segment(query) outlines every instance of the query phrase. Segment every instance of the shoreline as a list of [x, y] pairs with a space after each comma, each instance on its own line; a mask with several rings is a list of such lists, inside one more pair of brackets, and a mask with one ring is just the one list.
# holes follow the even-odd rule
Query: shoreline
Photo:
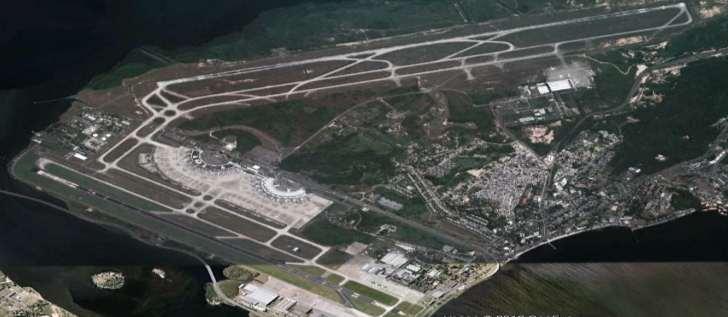
[[[496, 262], [497, 268], [492, 273], [482, 277], [477, 278], [460, 290], [446, 297], [441, 301], [435, 301], [436, 305], [432, 305], [422, 312], [421, 317], [430, 317], [453, 300], [461, 296], [476, 286], [486, 282], [498, 273], [502, 267], [519, 259], [524, 254], [551, 243], [580, 234], [597, 231], [609, 228], [624, 228], [628, 229], [632, 232], [665, 224], [698, 213], [713, 213], [709, 211], [693, 210], [679, 213], [678, 215], [659, 220], [654, 222], [633, 227], [625, 225], [615, 225], [611, 224], [598, 226], [593, 228], [581, 230], [551, 238], [545, 241], [535, 245], [525, 250], [502, 262]], [[724, 216], [724, 214], [715, 212], [718, 214]]]
[[442, 300], [436, 301], [429, 305], [421, 312], [417, 316], [423, 317], [427, 317], [434, 316], [441, 308], [445, 306], [453, 300], [459, 297], [476, 286], [489, 280], [499, 272], [501, 267], [508, 263], [508, 262], [501, 263], [497, 262], [493, 264], [495, 265], [495, 269], [485, 273], [485, 275], [481, 277], [475, 279], [471, 282], [461, 287], [458, 291], [451, 294], [446, 294]]
[[[42, 199], [8, 191], [2, 191], [0, 193], [17, 198], [29, 200], [47, 206], [56, 210], [90, 223], [101, 226], [103, 228], [119, 234], [123, 234], [145, 245], [170, 251], [182, 254], [202, 262], [202, 269], [207, 263], [203, 261], [203, 257], [188, 250], [181, 248], [153, 242], [156, 240], [143, 237], [139, 232], [131, 229], [129, 224], [120, 220], [117, 223], [103, 220], [71, 211], [67, 206], [60, 206]], [[17, 177], [14, 172], [15, 165], [21, 156], [33, 148], [30, 146], [15, 155], [13, 159], [8, 165], [8, 175], [10, 175], [12, 180], [31, 187], [34, 191], [48, 195], [66, 203], [63, 199], [57, 198], [50, 192], [45, 191], [41, 188], [31, 186]], [[171, 241], [155, 234], [151, 232], [161, 241]], [[223, 264], [216, 261], [212, 261], [214, 265]], [[205, 254], [206, 258], [210, 254]]]
[[[42, 198], [34, 197], [23, 193], [0, 189], [0, 196], [5, 196], [11, 199], [18, 199], [32, 202], [54, 210], [51, 212], [61, 212], [66, 216], [70, 216], [109, 232], [113, 235], [118, 235], [125, 238], [131, 238], [133, 242], [145, 247], [160, 251], [170, 252], [169, 257], [170, 261], [163, 258], [162, 263], [152, 263], [148, 265], [171, 265], [179, 260], [184, 262], [178, 263], [182, 267], [188, 267], [198, 269], [203, 273], [206, 269], [209, 274], [209, 279], [198, 279], [201, 285], [215, 282], [214, 276], [211, 270], [211, 266], [228, 265], [215, 258], [212, 254], [198, 253], [188, 249], [186, 245], [160, 236], [155, 233], [139, 229], [126, 222], [105, 215], [109, 220], [102, 219], [76, 211], [68, 206], [68, 202], [52, 192], [25, 182], [14, 172], [19, 159], [33, 149], [33, 144], [14, 154], [13, 159], [6, 164], [7, 179], [19, 185], [28, 186], [29, 190], [37, 194], [40, 193], [63, 202], [64, 206]], [[65, 301], [51, 301], [45, 297], [42, 297], [47, 301], [65, 310], [70, 311], [80, 308], [85, 309], [79, 306], [67, 306]], [[32, 286], [26, 285], [34, 290]], [[19, 264], [10, 264], [14, 266]]]
[[[576, 231], [550, 238], [517, 253], [502, 262], [494, 262], [495, 267], [465, 285], [461, 286], [457, 291], [446, 295], [442, 299], [436, 300], [417, 316], [434, 316], [434, 314], [453, 300], [459, 297], [476, 286], [489, 280], [498, 273], [503, 266], [517, 260], [523, 255], [538, 248], [557, 241], [584, 233], [596, 231], [608, 228], [627, 228], [632, 232], [660, 225], [700, 212], [710, 212], [692, 209], [652, 222], [636, 226], [612, 224], [604, 224], [591, 228]], [[40, 199], [10, 192], [5, 194], [34, 201], [76, 217], [80, 219], [127, 236], [148, 246], [175, 252], [199, 261], [203, 270], [207, 264], [203, 258], [210, 254], [203, 255], [197, 254], [183, 248], [166, 245], [162, 243], [155, 243], [155, 239], [145, 237], [139, 233], [121, 223], [117, 223], [106, 221], [74, 212], [67, 208]], [[18, 153], [8, 165], [8, 172], [13, 180], [28, 185], [15, 175], [13, 169], [20, 157], [33, 148], [32, 145]], [[35, 187], [31, 187], [37, 191], [55, 197], [52, 193]], [[173, 241], [156, 236], [162, 241]], [[226, 265], [223, 263], [213, 262], [213, 264]]]
[[[208, 254], [203, 250], [199, 250], [180, 242], [167, 238], [156, 232], [137, 226], [132, 223], [101, 213], [87, 213], [69, 206], [72, 200], [61, 199], [50, 191], [22, 180], [14, 173], [17, 161], [28, 151], [36, 147], [32, 143], [22, 148], [21, 152], [13, 154], [8, 173], [13, 182], [18, 182], [31, 188], [31, 194], [41, 192], [53, 198], [64, 202], [65, 206], [59, 205], [37, 198], [0, 190], [0, 194], [12, 196], [31, 200], [57, 210], [75, 216], [80, 219], [117, 233], [122, 234], [151, 247], [167, 250], [197, 259], [206, 267], [205, 259], [214, 260], [213, 254]], [[552, 243], [584, 233], [600, 231], [609, 228], [627, 228], [632, 232], [668, 223], [701, 211], [692, 209], [688, 211], [678, 211], [671, 215], [649, 222], [634, 226], [620, 222], [606, 223], [544, 239], [513, 254], [505, 257], [503, 261], [493, 262], [494, 269], [486, 270], [485, 269], [466, 283], [446, 294], [441, 298], [433, 301], [433, 305], [429, 305], [417, 316], [433, 316], [454, 299], [459, 298], [476, 286], [489, 280], [499, 272], [503, 266], [516, 261], [526, 254], [546, 245], [550, 245], [555, 249]], [[384, 39], [373, 39], [372, 41], [386, 40], [386, 36]], [[172, 246], [166, 244], [174, 244], [178, 246]], [[214, 285], [214, 276], [211, 276]], [[219, 257], [217, 261], [223, 261]], [[253, 315], [253, 311], [248, 311]]]
[[632, 232], [656, 226], [670, 222], [698, 212], [704, 212], [699, 210], [690, 210], [686, 212], [678, 211], [676, 215], [657, 220], [653, 222], [635, 226], [612, 224], [605, 224], [586, 229], [579, 230], [554, 237], [529, 247], [517, 253], [512, 257], [508, 258], [503, 264], [509, 263], [520, 258], [523, 255], [540, 247], [550, 244], [559, 240], [567, 238], [584, 233], [602, 230], [609, 228], [624, 228], [628, 229]]

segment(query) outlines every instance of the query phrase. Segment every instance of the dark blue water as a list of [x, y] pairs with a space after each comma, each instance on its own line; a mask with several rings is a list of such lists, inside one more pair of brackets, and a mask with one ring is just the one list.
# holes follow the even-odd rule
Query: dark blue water
[[[705, 263], [728, 263], [728, 217], [713, 213], [700, 212], [661, 225], [632, 232], [624, 228], [609, 228], [597, 231], [587, 232], [557, 241], [550, 245], [545, 245], [525, 254], [502, 272], [489, 280], [475, 286], [437, 311], [436, 316], [470, 316], [484, 312], [491, 312], [495, 309], [485, 299], [493, 290], [493, 286], [508, 279], [514, 268], [519, 271], [535, 263], [563, 263], [576, 264], [588, 272], [593, 264], [613, 263], [626, 264], [629, 268], [639, 271], [643, 263], [663, 262], [693, 265], [696, 270], [708, 269]], [[606, 283], [625, 283], [625, 288], [629, 288], [628, 282], [607, 278], [603, 280], [591, 275], [592, 278], [577, 282], [570, 287], [592, 287]], [[521, 312], [539, 299], [533, 299], [522, 307], [513, 307], [513, 312]], [[522, 291], [527, 293], [532, 284], [524, 282], [518, 285], [524, 288]], [[703, 301], [712, 305], [721, 297], [707, 298]], [[679, 290], [681, 281], [666, 285]], [[564, 271], [564, 281], [569, 279], [568, 271]], [[558, 311], [562, 307], [554, 307], [546, 311]], [[725, 276], [715, 275], [716, 279], [725, 279]], [[578, 303], [574, 305], [583, 304], [586, 309], [590, 303]], [[702, 282], [697, 280], [694, 285], [698, 285]], [[614, 267], [624, 269], [623, 265]], [[649, 293], [643, 295], [649, 299]], [[618, 287], [616, 284], [607, 287]]]
[[548, 245], [542, 246], [523, 255], [515, 262], [522, 263], [534, 263], [553, 262], [557, 263], [578, 262], [728, 262], [728, 216], [724, 216], [714, 212], [698, 212], [688, 216], [660, 225], [635, 231], [620, 227], [615, 227], [584, 233], [560, 240]]
[[[95, 75], [109, 70], [134, 48], [150, 45], [172, 50], [204, 43], [214, 37], [238, 31], [265, 10], [301, 2], [293, 0], [239, 1], [139, 0], [122, 1], [107, 0], [38, 0], [4, 3], [0, 12], [0, 151], [0, 162], [3, 167], [28, 144], [33, 131], [41, 130], [54, 122], [70, 105], [68, 101], [38, 102], [75, 94]], [[25, 200], [0, 195], [0, 268], [20, 284], [36, 288], [49, 299], [81, 315], [128, 316], [240, 316], [246, 314], [229, 307], [210, 307], [205, 304], [202, 285], [210, 279], [197, 260], [183, 254], [147, 245], [120, 232], [93, 224], [56, 210]], [[120, 292], [102, 292], [89, 285], [89, 273], [109, 269], [121, 270], [129, 275], [129, 286]], [[59, 205], [63, 203], [12, 180], [4, 167], [0, 172], [0, 188], [53, 202]], [[149, 276], [152, 267], [162, 267], [174, 276], [173, 287], [153, 281]], [[156, 294], [165, 296], [155, 298], [151, 305], [145, 300]]]
[[0, 89], [21, 88], [44, 84], [52, 84], [47, 95], [62, 94], [72, 94], [94, 75], [109, 69], [126, 55], [133, 48], [148, 45], [171, 49], [202, 44], [215, 37], [238, 31], [248, 24], [262, 11], [308, 1], [294, 0], [219, 0], [212, 2], [192, 0], [66, 0], [62, 1], [44, 0], [29, 1], [5, 1], [0, 12], [0, 48], [1, 56]]
[[[74, 94], [96, 74], [109, 70], [131, 50], [142, 45], [152, 45], [172, 49], [203, 43], [216, 36], [234, 32], [249, 22], [262, 10], [293, 3], [298, 1], [214, 1], [153, 0], [107, 1], [97, 0], [73, 1], [36, 0], [5, 4], [0, 13], [0, 161], [4, 165], [28, 144], [32, 132], [45, 128], [70, 106], [67, 101], [40, 103], [35, 102]], [[123, 234], [34, 203], [0, 195], [0, 268], [20, 283], [37, 288], [48, 298], [85, 315], [93, 311], [105, 315], [153, 315], [160, 316], [241, 315], [233, 308], [209, 308], [203, 302], [201, 284], [207, 281], [207, 276], [194, 259], [182, 254], [146, 245]], [[667, 224], [633, 233], [622, 229], [611, 229], [575, 236], [535, 250], [521, 257], [522, 262], [622, 261], [728, 261], [728, 218], [714, 215], [698, 214]], [[134, 279], [133, 292], [105, 293], [89, 289], [87, 277], [90, 271], [110, 268], [126, 271]], [[181, 292], [171, 292], [154, 307], [138, 307], [146, 292], [161, 286], [142, 282], [150, 268], [160, 266], [174, 273]], [[0, 188], [61, 203], [9, 178], [3, 168], [0, 174]], [[478, 287], [463, 295], [478, 299]]]

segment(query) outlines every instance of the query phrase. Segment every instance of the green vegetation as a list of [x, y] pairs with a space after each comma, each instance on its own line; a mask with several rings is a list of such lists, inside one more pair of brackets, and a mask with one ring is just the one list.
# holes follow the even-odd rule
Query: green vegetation
[[471, 175], [463, 171], [458, 171], [457, 168], [447, 174], [441, 177], [427, 176], [425, 177], [430, 180], [433, 184], [443, 186], [446, 188], [450, 188], [462, 182], [467, 180]]
[[[247, 26], [239, 33], [219, 38], [196, 50], [190, 51], [178, 57], [184, 60], [195, 61], [201, 57], [228, 60], [269, 54], [272, 49], [284, 47], [290, 50], [308, 49], [331, 45], [335, 43], [362, 40], [366, 37], [371, 38], [411, 32], [431, 28], [462, 23], [462, 20], [451, 4], [438, 1], [427, 0], [407, 1], [362, 0], [342, 2], [307, 3], [263, 12], [254, 22]], [[474, 9], [487, 13], [493, 13], [496, 6], [479, 3]]]
[[340, 275], [332, 273], [329, 273], [329, 274], [325, 276], [326, 281], [332, 284], [336, 284], [337, 285], [341, 284], [344, 280], [344, 279], [345, 278]]
[[343, 286], [343, 287], [362, 295], [363, 295], [386, 305], [393, 305], [397, 302], [397, 298], [394, 297], [364, 285], [353, 281], [347, 281]]
[[[604, 64], [599, 64], [594, 79], [595, 93], [597, 98], [611, 106], [622, 104], [629, 93], [634, 82], [636, 71], [636, 67], [633, 67], [625, 74], [621, 72], [612, 65]], [[592, 97], [590, 92], [585, 96]]]
[[689, 30], [674, 37], [669, 43], [665, 52], [669, 56], [675, 57], [690, 52], [701, 51], [709, 49], [716, 49], [728, 46], [728, 15], [722, 15], [709, 21], [703, 25]]
[[513, 152], [511, 144], [497, 145], [490, 144], [484, 147], [480, 147], [456, 157], [452, 161], [455, 165], [448, 173], [442, 177], [428, 177], [433, 183], [447, 187], [451, 187], [461, 182], [469, 177], [468, 170], [481, 168], [489, 163]]
[[391, 210], [396, 214], [404, 217], [411, 218], [420, 216], [428, 211], [424, 200], [419, 197], [408, 198], [392, 190], [386, 188], [380, 187], [375, 188], [375, 193], [395, 202], [402, 204], [403, 207], [399, 210]]
[[320, 244], [329, 246], [346, 245], [355, 242], [370, 243], [373, 238], [366, 234], [354, 230], [341, 227], [332, 223], [322, 214], [315, 218], [303, 227], [299, 235], [307, 239]]
[[[514, 88], [499, 88], [490, 90], [481, 91], [470, 94], [470, 97], [472, 101], [471, 106], [474, 105], [482, 106], [496, 100], [518, 96], [519, 92]], [[451, 92], [448, 96], [448, 101], [451, 102], [457, 99], [451, 99]]]
[[36, 174], [38, 168], [35, 164], [39, 157], [31, 149], [23, 153], [16, 158], [15, 164], [11, 166], [11, 171], [14, 176], [23, 181], [34, 184], [43, 187], [42, 183], [37, 180], [45, 180], [50, 183], [52, 181]]
[[396, 231], [388, 234], [388, 237], [397, 240], [418, 245], [420, 245], [440, 250], [446, 243], [427, 232], [417, 229], [383, 215], [377, 214], [373, 212], [362, 214], [361, 222], [358, 224], [357, 229], [367, 232], [377, 232], [383, 224], [390, 224], [397, 227]]
[[337, 250], [339, 249], [332, 248], [320, 257], [318, 258], [317, 263], [322, 265], [333, 269], [337, 269], [343, 264], [352, 258], [352, 256], [344, 252]]
[[470, 169], [482, 167], [487, 160], [482, 159], [482, 158], [462, 156], [455, 157], [453, 160], [456, 166], [456, 169], [464, 171]]
[[222, 139], [227, 137], [234, 138], [237, 143], [236, 151], [242, 154], [247, 152], [251, 150], [256, 146], [261, 145], [260, 140], [256, 136], [249, 132], [241, 130], [231, 129], [227, 129], [225, 130], [217, 131], [213, 133], [214, 136]]
[[476, 108], [474, 104], [481, 105], [486, 104], [496, 98], [491, 94], [496, 94], [500, 95], [499, 91], [484, 94], [475, 94], [468, 97], [459, 93], [451, 92], [445, 92], [448, 101], [449, 121], [455, 123], [462, 123], [471, 122], [475, 124], [480, 135], [484, 137], [495, 131], [495, 121], [492, 113], [489, 107], [480, 106]]
[[[239, 287], [242, 282], [235, 280], [224, 280], [216, 282], [220, 291], [228, 298], [233, 298], [237, 296], [239, 292]], [[208, 300], [222, 301], [215, 290], [212, 283], [205, 283], [205, 295]]]
[[233, 298], [238, 295], [241, 282], [237, 280], [224, 280], [217, 283], [218, 287], [223, 294], [229, 298]]
[[307, 274], [318, 277], [323, 276], [327, 271], [316, 266], [302, 265], [296, 265], [292, 267], [299, 271], [304, 272]]
[[246, 282], [251, 280], [255, 277], [255, 273], [248, 270], [242, 266], [238, 265], [235, 265], [227, 267], [223, 270], [223, 275], [228, 279]]
[[384, 309], [363, 298], [364, 297], [359, 297], [349, 296], [349, 299], [352, 304], [354, 308], [371, 316], [378, 316], [384, 313], [385, 311]]
[[411, 138], [416, 140], [423, 139], [425, 135], [424, 134], [423, 123], [420, 119], [419, 115], [415, 114], [408, 114], [401, 123], [404, 129]]
[[689, 191], [681, 189], [676, 189], [671, 198], [670, 204], [675, 210], [696, 209], [700, 209], [700, 200], [689, 192]]
[[388, 103], [398, 110], [403, 111], [420, 114], [425, 113], [432, 100], [430, 96], [421, 92], [415, 91], [403, 91], [403, 93], [399, 95], [393, 96], [386, 99]]
[[80, 186], [94, 191], [103, 195], [132, 206], [140, 210], [149, 211], [170, 211], [169, 209], [150, 201], [127, 193], [115, 188], [94, 180], [90, 178], [55, 164], [49, 164], [45, 167], [47, 172], [54, 175], [72, 182]]
[[290, 171], [306, 173], [318, 181], [326, 184], [349, 185], [357, 185], [361, 184], [370, 185], [381, 183], [395, 174], [395, 167], [391, 158], [401, 152], [395, 140], [385, 134], [372, 130], [367, 130], [357, 133], [353, 133], [343, 137], [334, 139], [326, 143], [319, 145], [312, 149], [306, 149], [288, 157], [280, 164], [282, 168]]
[[182, 123], [179, 127], [186, 130], [206, 131], [215, 128], [239, 125], [243, 125], [255, 128], [269, 134], [285, 145], [290, 145], [303, 140], [324, 126], [338, 114], [346, 109], [346, 106], [315, 106], [303, 101], [296, 100], [276, 103], [263, 106], [255, 106], [224, 111], [208, 113], [194, 119]]
[[406, 140], [413, 142], [422, 141], [427, 141], [426, 126], [435, 119], [432, 114], [432, 109], [435, 105], [435, 102], [431, 96], [420, 92], [416, 92], [392, 97], [387, 99], [388, 103], [398, 110], [407, 113], [401, 124], [407, 134]]
[[88, 85], [89, 88], [94, 89], [101, 89], [112, 88], [121, 84], [123, 79], [135, 77], [141, 75], [155, 67], [145, 63], [125, 63], [119, 65], [111, 72], [100, 75], [94, 78]]
[[299, 276], [288, 272], [274, 265], [260, 264], [253, 265], [245, 265], [259, 272], [266, 274], [283, 281], [329, 299], [338, 303], [342, 303], [342, 299], [334, 289], [321, 285]]
[[[664, 95], [664, 99], [659, 105], [639, 109], [631, 115], [640, 122], [625, 125], [622, 129], [625, 141], [617, 148], [617, 153], [611, 163], [617, 173], [625, 170], [631, 166], [642, 168], [643, 173], [652, 173], [677, 163], [695, 158], [703, 154], [712, 140], [718, 135], [718, 129], [711, 126], [717, 119], [728, 115], [726, 104], [728, 97], [728, 79], [725, 75], [728, 71], [728, 57], [700, 61], [690, 64], [681, 70], [681, 75], [653, 88], [656, 93]], [[654, 159], [659, 153], [667, 157], [663, 163]]]
[[391, 311], [384, 317], [413, 317], [424, 309], [422, 306], [413, 304], [409, 302], [401, 302]]
[[[268, 56], [274, 51], [285, 52], [292, 50], [305, 50], [331, 46], [337, 43], [348, 42], [413, 32], [463, 23], [462, 18], [451, 2], [430, 0], [357, 0], [341, 2], [310, 2], [275, 9], [261, 13], [258, 18], [238, 32], [216, 38], [209, 42], [197, 47], [187, 47], [177, 50], [164, 50], [147, 47], [180, 62], [192, 63], [205, 59], [237, 60]], [[123, 78], [134, 76], [160, 66], [156, 61], [137, 52], [134, 52], [117, 67], [93, 80], [88, 88], [97, 89], [107, 88], [120, 84]], [[463, 0], [458, 3], [472, 22], [482, 21], [509, 16], [514, 12], [497, 3], [474, 0]], [[126, 67], [127, 63], [139, 63], [132, 67]], [[139, 60], [140, 55], [146, 60]], [[542, 7], [534, 7], [537, 11]]]
[[[572, 8], [573, 2], [560, 0], [524, 0], [512, 3], [505, 1], [457, 0], [458, 11], [452, 2], [433, 0], [353, 0], [342, 2], [308, 2], [296, 5], [283, 7], [263, 12], [251, 23], [243, 27], [239, 32], [219, 37], [197, 47], [187, 47], [177, 50], [167, 50], [145, 47], [180, 62], [193, 63], [204, 59], [238, 60], [269, 56], [273, 54], [332, 46], [337, 43], [356, 41], [407, 33], [460, 24], [465, 17], [468, 22], [481, 22], [510, 16], [514, 14], [520, 15], [539, 12]], [[130, 56], [112, 70], [94, 79], [88, 86], [93, 89], [109, 88], [120, 84], [122, 79], [135, 76], [162, 65], [155, 60], [134, 50]], [[573, 4], [577, 6], [594, 5], [595, 1], [585, 0]], [[612, 0], [611, 6], [619, 5]]]
[[207, 283], [204, 285], [205, 293], [205, 297], [208, 302], [218, 301], [220, 300], [211, 284], [213, 283]]
[[97, 75], [87, 84], [87, 88], [94, 89], [103, 89], [112, 88], [120, 85], [124, 79], [139, 76], [153, 69], [163, 66], [163, 64], [141, 53], [137, 50], [133, 50], [109, 72]]

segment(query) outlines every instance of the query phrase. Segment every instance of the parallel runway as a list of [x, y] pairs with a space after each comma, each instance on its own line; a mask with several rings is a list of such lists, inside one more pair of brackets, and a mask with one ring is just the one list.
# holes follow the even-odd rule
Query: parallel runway
[[[471, 76], [470, 71], [476, 68], [560, 55], [560, 46], [584, 41], [610, 39], [682, 27], [692, 23], [692, 17], [683, 2], [669, 5], [610, 13], [541, 24], [434, 40], [277, 64], [247, 68], [157, 82], [157, 88], [141, 99], [141, 105], [154, 115], [97, 159], [104, 167], [101, 172], [119, 170], [197, 201], [200, 195], [191, 195], [125, 169], [118, 165], [119, 161], [133, 151], [138, 145], [125, 150], [123, 154], [109, 159], [109, 153], [129, 139], [137, 140], [136, 144], [149, 144], [161, 147], [170, 147], [153, 139], [154, 135], [176, 119], [188, 116], [193, 112], [257, 100], [269, 102], [297, 95], [388, 81], [398, 83], [400, 80], [443, 72], [461, 71]], [[205, 93], [193, 97], [173, 88], [204, 83], [200, 87], [207, 88], [205, 84], [215, 85], [223, 92]], [[220, 206], [216, 206], [232, 216], [239, 217], [283, 235], [286, 231], [243, 216]], [[136, 133], [156, 119], [163, 119], [164, 123], [143, 138]], [[226, 83], [246, 86], [241, 89], [226, 90]], [[181, 106], [197, 101], [198, 106], [186, 110]], [[223, 101], [204, 103], [207, 98], [228, 98]], [[149, 103], [150, 98], [161, 100], [163, 105]], [[193, 215], [186, 215], [199, 221], [214, 225]], [[164, 96], [175, 95], [175, 101]], [[164, 115], [170, 112], [174, 115]]]
[[[96, 159], [103, 168], [99, 171], [107, 177], [122, 170], [125, 175], [163, 188], [185, 198], [206, 208], [215, 208], [221, 219], [240, 218], [239, 222], [231, 221], [226, 228], [212, 221], [211, 214], [206, 215], [207, 219], [185, 213], [185, 209], [155, 202], [172, 210], [171, 214], [126, 212], [124, 216], [139, 222], [148, 230], [161, 229], [174, 233], [174, 239], [203, 249], [216, 250], [221, 257], [241, 261], [269, 262], [268, 257], [262, 258], [250, 250], [249, 243], [281, 253], [277, 262], [295, 261], [330, 271], [315, 261], [330, 248], [299, 238], [300, 242], [286, 238], [290, 228], [278, 228], [203, 200], [201, 196], [183, 192], [166, 184], [122, 167], [119, 162], [144, 143], [159, 147], [170, 147], [152, 138], [176, 119], [190, 117], [194, 112], [258, 101], [267, 103], [319, 93], [383, 83], [398, 85], [404, 80], [450, 72], [461, 72], [471, 79], [479, 68], [489, 67], [550, 57], [556, 57], [588, 41], [606, 41], [628, 36], [646, 36], [689, 25], [694, 21], [684, 3], [616, 12], [548, 23], [425, 41], [362, 51], [234, 70], [157, 82], [154, 90], [138, 99], [139, 105], [153, 115]], [[96, 181], [142, 199], [150, 199], [95, 176], [85, 175]], [[159, 120], [163, 121], [143, 137], [138, 136], [139, 131]], [[198, 222], [206, 228], [190, 228], [188, 221]], [[289, 248], [306, 249], [306, 254], [293, 254]], [[119, 146], [132, 140], [136, 143], [128, 148]], [[261, 232], [244, 234], [253, 226]], [[52, 163], [68, 168], [61, 161]]]
[[[491, 65], [496, 65], [558, 55], [563, 52], [563, 47], [570, 47], [587, 41], [602, 40], [678, 28], [692, 23], [692, 17], [683, 3], [625, 11], [492, 32], [482, 33], [364, 51], [341, 55], [330, 56], [279, 64], [248, 68], [158, 82], [158, 89], [146, 96], [145, 99], [158, 95], [160, 91], [172, 91], [186, 97], [184, 88], [196, 84], [203, 87], [227, 82], [244, 81], [243, 89], [235, 89], [236, 84], [230, 84], [230, 90], [192, 96], [180, 102], [170, 102], [167, 107], [184, 113], [223, 105], [238, 104], [262, 99], [287, 98], [294, 95], [311, 93], [333, 89], [357, 86], [386, 81], [399, 82], [403, 79], [450, 71], [462, 71], [468, 74], [475, 68]], [[314, 73], [319, 69], [323, 73], [296, 80], [285, 80], [291, 77], [299, 77], [307, 68]], [[185, 108], [184, 104], [211, 99], [209, 103], [197, 102], [195, 107]], [[279, 73], [279, 80], [270, 80], [271, 73]], [[231, 96], [230, 100], [220, 101], [213, 100], [225, 96]], [[419, 60], [415, 64], [406, 61]], [[328, 69], [325, 65], [337, 65]], [[422, 61], [424, 54], [427, 60]]]

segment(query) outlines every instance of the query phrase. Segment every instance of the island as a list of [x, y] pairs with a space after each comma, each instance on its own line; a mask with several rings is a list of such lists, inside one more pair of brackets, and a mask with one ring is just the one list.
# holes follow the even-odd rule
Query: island
[[[597, 5], [398, 34], [299, 51], [275, 50], [275, 55], [249, 60], [202, 59], [192, 63], [170, 63], [102, 89], [90, 87], [76, 94], [74, 105], [51, 127], [34, 135], [31, 146], [14, 160], [10, 169], [15, 178], [67, 202], [71, 214], [102, 223], [112, 224], [145, 241], [181, 250], [203, 260], [228, 265], [221, 278], [207, 265], [211, 281], [207, 288], [208, 303], [234, 305], [264, 316], [429, 316], [451, 299], [496, 273], [501, 265], [534, 248], [577, 233], [618, 225], [636, 229], [661, 223], [695, 212], [726, 212], [728, 208], [728, 106], [728, 56], [720, 28], [722, 7], [706, 2], [647, 1], [641, 4]], [[119, 277], [103, 275], [103, 287], [119, 288]]]
[[102, 289], [113, 290], [121, 289], [125, 283], [125, 278], [123, 273], [111, 271], [103, 272], [97, 273], [91, 276], [91, 280], [95, 286]]

